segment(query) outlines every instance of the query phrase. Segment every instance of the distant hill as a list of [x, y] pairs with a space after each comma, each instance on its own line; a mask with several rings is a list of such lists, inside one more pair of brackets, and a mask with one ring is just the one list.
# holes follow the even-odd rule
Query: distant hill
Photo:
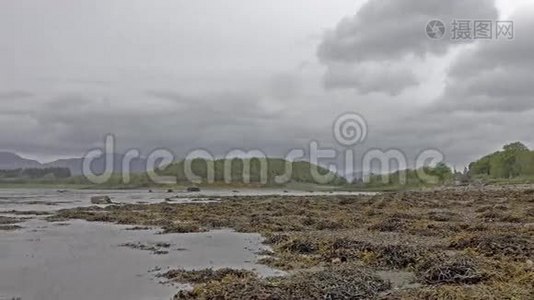
[[[288, 182], [311, 183], [318, 183], [313, 177], [311, 171], [313, 165], [305, 161], [291, 162], [292, 170], [291, 176]], [[267, 180], [267, 184], [279, 184], [275, 181], [275, 177], [285, 174], [287, 160], [275, 158], [267, 158], [267, 166], [266, 170]], [[178, 182], [185, 183], [189, 181], [185, 174], [184, 167], [185, 161], [180, 161], [170, 165], [158, 172], [160, 175], [175, 176]], [[234, 184], [243, 182], [244, 175], [243, 170], [243, 159], [232, 159], [231, 170], [231, 182]], [[202, 179], [205, 183], [208, 175], [205, 160], [194, 159], [191, 163], [191, 168], [194, 174]], [[261, 183], [261, 165], [259, 159], [252, 159], [250, 162], [250, 174], [249, 172], [250, 183]], [[225, 167], [225, 159], [211, 161], [214, 166], [214, 182], [225, 183], [224, 173]], [[315, 166], [320, 174], [331, 174], [333, 179], [329, 184], [337, 185], [346, 183], [346, 180], [342, 177], [329, 171], [328, 169], [319, 166]]]
[[24, 168], [22, 169], [16, 169], [4, 170], [0, 169], [0, 182], [11, 182], [23, 180], [47, 179], [50, 180], [70, 178], [71, 174], [69, 168]]
[[[55, 167], [66, 168], [70, 169], [72, 175], [74, 176], [82, 174], [83, 162], [83, 158], [72, 158], [68, 159], [60, 159], [43, 165], [43, 167]], [[140, 173], [146, 171], [146, 160], [142, 158], [139, 158], [131, 160], [130, 172], [135, 173]], [[96, 174], [100, 174], [104, 172], [106, 164], [105, 157], [101, 157], [94, 160], [91, 167], [92, 171]], [[113, 173], [122, 173], [122, 162], [125, 155], [119, 154], [114, 154], [113, 159]]]
[[41, 163], [35, 160], [28, 159], [24, 158], [17, 154], [9, 152], [0, 152], [0, 169], [3, 170], [24, 169], [25, 168], [38, 168], [42, 167]]
[[[83, 158], [77, 158], [61, 159], [48, 163], [43, 164], [38, 161], [24, 158], [17, 154], [9, 152], [0, 152], [0, 170], [30, 169], [31, 168], [68, 168], [73, 176], [80, 175], [82, 174]], [[146, 161], [142, 158], [131, 160], [131, 168], [130, 172], [136, 173], [145, 172]], [[92, 164], [92, 169], [95, 174], [103, 173], [105, 169], [105, 158], [101, 157], [102, 158], [95, 159]], [[114, 154], [113, 171], [115, 173], [122, 173], [122, 161], [124, 156], [120, 154]]]
[[[83, 158], [60, 159], [49, 163], [43, 164], [37, 161], [23, 158], [15, 153], [5, 152], [0, 152], [0, 170], [43, 169], [69, 169], [73, 183], [84, 184], [90, 184], [82, 175]], [[291, 176], [286, 182], [318, 184], [311, 172], [313, 165], [305, 161], [291, 162], [292, 169]], [[134, 173], [129, 186], [150, 186], [152, 183], [147, 173], [145, 159], [133, 159], [131, 163], [130, 173]], [[273, 158], [267, 158], [267, 186], [281, 184], [274, 179], [285, 174], [287, 161], [283, 159]], [[181, 160], [171, 164], [161, 170], [156, 171], [159, 175], [176, 177], [178, 183], [185, 184], [191, 184], [185, 173], [185, 161]], [[233, 159], [231, 166], [231, 184], [244, 184], [243, 159]], [[121, 186], [122, 161], [124, 156], [120, 154], [114, 154], [113, 171], [118, 175], [112, 177], [108, 184], [116, 186]], [[211, 161], [214, 165], [214, 184], [225, 184], [225, 159]], [[203, 183], [207, 182], [208, 175], [205, 160], [194, 159], [192, 163], [193, 173], [201, 178]], [[250, 184], [257, 184], [261, 183], [260, 163], [258, 159], [252, 159], [250, 163]], [[345, 178], [339, 176], [320, 166], [316, 166], [319, 173], [323, 175], [330, 174], [332, 180], [327, 184], [334, 185], [346, 184]], [[105, 157], [93, 160], [92, 169], [95, 174], [102, 174], [105, 169]]]

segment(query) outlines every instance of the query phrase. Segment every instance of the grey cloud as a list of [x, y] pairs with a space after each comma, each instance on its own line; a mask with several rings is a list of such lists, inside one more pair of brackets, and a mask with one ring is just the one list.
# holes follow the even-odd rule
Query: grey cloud
[[372, 128], [369, 143], [380, 148], [398, 147], [405, 151], [408, 157], [414, 157], [421, 151], [427, 148], [437, 149], [444, 154], [447, 161], [462, 168], [470, 162], [488, 153], [499, 149], [506, 143], [520, 140], [528, 144], [534, 142], [529, 132], [534, 123], [534, 111], [514, 112], [473, 112], [427, 111], [422, 108], [412, 110], [396, 116], [393, 123], [383, 124], [376, 124]]
[[514, 22], [515, 30], [523, 34], [517, 34], [513, 40], [493, 40], [477, 44], [475, 48], [462, 54], [453, 64], [447, 78], [448, 82], [443, 96], [436, 105], [436, 109], [479, 111], [503, 111], [520, 112], [526, 110], [534, 109], [534, 78], [531, 73], [534, 68], [534, 40], [525, 34], [534, 30], [534, 21], [532, 17], [534, 11], [527, 10], [511, 18]]
[[163, 90], [148, 90], [144, 92], [146, 93], [145, 94], [150, 97], [154, 97], [158, 98], [175, 102], [181, 102], [185, 100], [185, 97], [179, 93], [173, 91]]
[[399, 94], [408, 86], [418, 85], [418, 81], [412, 71], [405, 67], [383, 67], [379, 65], [366, 66], [362, 64], [355, 65], [337, 64], [331, 64], [328, 69], [325, 75], [325, 87], [329, 89], [358, 87], [358, 91], [365, 94], [377, 91], [382, 91], [394, 96]]
[[270, 80], [269, 89], [270, 94], [277, 98], [284, 99], [288, 99], [297, 95], [300, 91], [301, 85], [300, 87], [300, 82], [298, 77], [289, 73], [281, 73], [272, 76]]
[[424, 56], [429, 53], [444, 54], [453, 41], [446, 36], [441, 40], [430, 40], [425, 33], [425, 28], [428, 21], [438, 19], [449, 25], [453, 19], [483, 19], [496, 20], [497, 12], [493, 0], [474, 0], [470, 1], [454, 0], [370, 0], [360, 9], [354, 17], [343, 19], [334, 30], [327, 32], [318, 50], [319, 58], [325, 62], [333, 61], [352, 62], [371, 60], [397, 59], [409, 54]]
[[[388, 74], [394, 70], [383, 66], [380, 72], [384, 78], [393, 79], [393, 89], [383, 84], [370, 84], [364, 80], [350, 80], [354, 76], [350, 74], [345, 75], [340, 70], [339, 65], [343, 64], [356, 67], [360, 64], [368, 62], [380, 62], [401, 63], [407, 57], [418, 57], [423, 60], [428, 54], [442, 55], [448, 52], [450, 47], [459, 43], [466, 43], [471, 41], [454, 41], [450, 39], [450, 29], [442, 40], [433, 40], [426, 37], [425, 27], [429, 20], [438, 19], [446, 23], [446, 29], [453, 19], [488, 19], [493, 20], [497, 18], [497, 11], [492, 0], [463, 1], [459, 0], [446, 1], [438, 0], [370, 0], [364, 4], [354, 17], [344, 19], [332, 30], [328, 31], [318, 49], [318, 56], [321, 62], [326, 65], [328, 70], [324, 79], [328, 86], [342, 88], [354, 88], [364, 93], [376, 91], [394, 95], [406, 88], [417, 84], [411, 72], [405, 72], [406, 79], [399, 78], [398, 73]], [[357, 77], [365, 77], [364, 73]], [[346, 70], [352, 69], [347, 66]]]
[[[9, 43], [0, 60], [1, 69], [0, 100], [0, 138], [3, 148], [33, 155], [80, 155], [101, 143], [105, 134], [115, 133], [119, 148], [137, 147], [145, 154], [152, 149], [162, 147], [173, 150], [180, 157], [190, 149], [201, 147], [219, 155], [233, 148], [261, 149], [270, 155], [283, 155], [293, 147], [305, 148], [313, 138], [323, 147], [338, 145], [332, 136], [332, 121], [343, 112], [356, 111], [369, 121], [368, 141], [355, 149], [360, 154], [368, 148], [401, 148], [411, 160], [424, 148], [437, 148], [444, 152], [448, 160], [459, 164], [466, 163], [511, 141], [520, 140], [533, 145], [534, 110], [527, 110], [531, 107], [533, 59], [529, 27], [516, 20], [516, 39], [512, 41], [492, 41], [457, 49], [458, 59], [448, 74], [446, 93], [437, 99], [440, 83], [423, 81], [424, 71], [436, 71], [434, 78], [443, 79], [442, 69], [448, 65], [453, 44], [446, 37], [441, 41], [428, 40], [424, 31], [427, 20], [435, 18], [497, 18], [492, 1], [369, 0], [354, 17], [347, 18], [325, 35], [318, 50], [307, 43], [296, 46], [294, 41], [333, 25], [355, 6], [355, 1], [347, 0], [333, 4], [322, 1], [300, 1], [313, 11], [302, 14], [302, 6], [289, 6], [283, 1], [250, 4], [245, 1], [228, 3], [161, 1], [167, 10], [144, 0], [134, 14], [124, 14], [133, 8], [127, 4], [87, 6], [74, 1], [68, 1], [71, 14], [64, 14], [66, 1], [39, 2], [0, 1], [0, 33], [21, 43]], [[242, 26], [253, 21], [253, 26]]]
[[[23, 127], [18, 129], [16, 135], [7, 130], [0, 132], [4, 147], [17, 148], [23, 152], [31, 152], [48, 147], [73, 152], [85, 152], [96, 143], [102, 141], [105, 134], [111, 133], [116, 135], [122, 145], [136, 146], [146, 151], [153, 148], [163, 147], [172, 149], [182, 153], [188, 149], [203, 146], [215, 151], [235, 147], [247, 147], [257, 145], [269, 140], [274, 142], [269, 147], [291, 142], [289, 137], [277, 137], [277, 133], [285, 123], [283, 113], [264, 110], [260, 95], [232, 92], [193, 96], [182, 96], [178, 93], [168, 90], [152, 91], [145, 97], [138, 96], [138, 101], [124, 102], [117, 102], [115, 97], [98, 97], [92, 98], [85, 95], [60, 95], [32, 108], [25, 108], [28, 120]], [[4, 129], [12, 119], [4, 118], [0, 124]], [[181, 101], [177, 102], [168, 101], [172, 95], [176, 95]], [[164, 96], [163, 100], [153, 95]]]
[[33, 94], [29, 92], [25, 91], [15, 90], [13, 91], [3, 91], [5, 92], [0, 91], [0, 101], [15, 100], [29, 98], [33, 96]]
[[75, 110], [81, 112], [91, 105], [97, 105], [103, 100], [99, 99], [93, 99], [89, 97], [76, 94], [64, 94], [56, 97], [43, 104], [49, 110], [61, 110], [65, 111], [70, 110]]
[[276, 118], [276, 114], [268, 112], [262, 109], [260, 104], [261, 96], [257, 94], [244, 92], [228, 92], [209, 94], [198, 96], [184, 96], [175, 92], [167, 90], [161, 90], [159, 91], [149, 91], [148, 94], [157, 98], [176, 101], [176, 103], [185, 105], [181, 107], [175, 106], [176, 113], [185, 112], [189, 114], [202, 115], [202, 117], [197, 119], [202, 123], [208, 123], [205, 121], [215, 121], [224, 122], [230, 120], [234, 124], [250, 122], [251, 120], [270, 119]]

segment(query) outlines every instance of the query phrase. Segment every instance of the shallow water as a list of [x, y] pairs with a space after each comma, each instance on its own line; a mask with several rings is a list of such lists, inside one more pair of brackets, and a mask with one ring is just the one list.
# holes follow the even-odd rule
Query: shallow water
[[[23, 228], [12, 231], [0, 231], [0, 299], [10, 299], [17, 296], [21, 299], [75, 299], [79, 300], [110, 299], [170, 299], [180, 286], [165, 284], [156, 275], [170, 268], [195, 269], [229, 267], [253, 270], [264, 276], [284, 275], [280, 272], [256, 263], [257, 253], [264, 248], [260, 234], [238, 233], [228, 230], [219, 230], [202, 233], [172, 234], [156, 234], [161, 230], [129, 230], [132, 226], [116, 225], [75, 220], [59, 223], [51, 223], [43, 220], [44, 216], [32, 216], [17, 225]], [[62, 193], [52, 190], [0, 190], [0, 215], [8, 216], [10, 210], [25, 211], [49, 211], [57, 209], [90, 205], [90, 196], [102, 194], [109, 195], [115, 202], [128, 203], [144, 202], [153, 203], [160, 202], [170, 194], [164, 192], [130, 191], [69, 191]], [[153, 252], [121, 246], [126, 243], [139, 243], [148, 244], [162, 242], [169, 243], [168, 253], [155, 255]]]
[[[26, 299], [167, 299], [177, 291], [176, 287], [160, 284], [156, 274], [169, 268], [183, 268], [190, 269], [230, 267], [250, 269], [267, 276], [282, 274], [263, 266], [255, 264], [257, 252], [264, 248], [261, 244], [261, 237], [257, 234], [246, 234], [223, 230], [202, 233], [180, 234], [156, 234], [156, 230], [126, 230], [129, 226], [112, 225], [74, 220], [67, 225], [50, 223], [39, 220], [32, 220], [23, 224], [24, 229], [0, 233], [0, 297], [20, 297]], [[168, 254], [156, 255], [148, 251], [119, 246], [128, 242], [136, 242], [147, 243], [166, 242], [171, 244]]]
[[294, 190], [268, 189], [242, 189], [238, 190], [220, 189], [204, 189], [199, 192], [185, 192], [177, 190], [173, 192], [169, 193], [165, 190], [154, 190], [150, 193], [146, 190], [67, 190], [60, 192], [54, 189], [0, 189], [0, 213], [11, 210], [28, 211], [32, 210], [39, 211], [51, 211], [66, 208], [70, 208], [93, 205], [90, 201], [91, 196], [106, 195], [110, 197], [113, 202], [122, 203], [156, 203], [164, 201], [165, 198], [172, 198], [173, 203], [197, 201], [199, 197], [213, 198], [237, 195], [237, 196], [274, 195], [299, 196], [312, 195], [330, 195], [363, 194], [358, 192], [310, 192]]

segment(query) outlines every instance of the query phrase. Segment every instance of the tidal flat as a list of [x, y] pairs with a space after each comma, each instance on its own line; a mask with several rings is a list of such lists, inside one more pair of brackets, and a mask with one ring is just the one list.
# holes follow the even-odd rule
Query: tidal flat
[[260, 234], [268, 248], [258, 251], [257, 263], [286, 272], [283, 276], [267, 276], [234, 267], [228, 269], [195, 267], [189, 268], [172, 268], [158, 275], [169, 282], [188, 283], [193, 289], [177, 289], [174, 299], [446, 299], [534, 299], [534, 189], [530, 186], [501, 186], [497, 187], [449, 188], [426, 191], [408, 191], [361, 195], [356, 194], [238, 195], [217, 197], [217, 201], [177, 203], [170, 201], [148, 204], [123, 204], [74, 208], [61, 210], [45, 218], [51, 222], [62, 222], [73, 219], [136, 226], [159, 227], [163, 237], [168, 234], [207, 233], [220, 229], [233, 230], [238, 233]]
[[[258, 233], [240, 233], [230, 229], [213, 230], [209, 232], [180, 234], [176, 233], [160, 234], [161, 229], [153, 226], [132, 226], [72, 219], [59, 222], [51, 222], [46, 219], [56, 214], [58, 210], [82, 206], [91, 206], [90, 199], [92, 195], [108, 194], [117, 205], [136, 202], [155, 203], [163, 202], [168, 195], [164, 190], [151, 193], [142, 190], [134, 191], [85, 191], [73, 190], [59, 193], [53, 190], [0, 189], [0, 269], [0, 299], [88, 299], [170, 299], [179, 290], [191, 286], [170, 281], [159, 275], [173, 269], [184, 268], [190, 270], [197, 268], [204, 269], [236, 268], [249, 270], [260, 276], [278, 276], [285, 273], [257, 263], [257, 253], [268, 249], [262, 243], [263, 239]], [[62, 202], [56, 205], [47, 205], [46, 202]]]

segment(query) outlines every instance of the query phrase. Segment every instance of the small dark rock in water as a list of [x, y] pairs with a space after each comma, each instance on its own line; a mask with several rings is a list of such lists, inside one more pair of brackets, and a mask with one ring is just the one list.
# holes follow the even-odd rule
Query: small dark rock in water
[[111, 204], [112, 202], [110, 197], [108, 196], [95, 196], [91, 197], [91, 203], [94, 204]]
[[57, 190], [57, 193], [65, 193], [66, 191], [67, 190], [63, 190], [59, 189], [61, 190]]
[[172, 189], [168, 189], [167, 192], [168, 193], [172, 193], [174, 191]]
[[148, 193], [152, 193], [152, 190], [150, 189], [149, 188]]
[[188, 187], [187, 190], [187, 192], [199, 192], [200, 190], [200, 188], [196, 187]]
[[127, 228], [124, 230], [149, 230], [152, 228], [145, 226], [135, 226], [133, 227]]
[[152, 252], [152, 254], [159, 255], [168, 254], [169, 252], [170, 251], [164, 249], [171, 247], [170, 243], [163, 242], [151, 243], [131, 242], [127, 242], [118, 246], [125, 247], [130, 247], [128, 248], [143, 250]]
[[16, 230], [21, 228], [23, 228], [17, 225], [8, 224], [10, 225], [0, 225], [0, 231], [9, 231]]

